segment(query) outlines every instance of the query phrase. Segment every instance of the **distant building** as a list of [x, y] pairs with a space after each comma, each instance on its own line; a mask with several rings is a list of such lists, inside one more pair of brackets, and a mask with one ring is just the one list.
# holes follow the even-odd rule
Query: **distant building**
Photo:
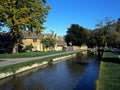
[[[32, 32], [28, 30], [26, 31], [22, 31], [22, 44], [23, 48], [19, 50], [25, 50], [26, 46], [32, 45], [32, 51], [48, 51], [51, 49], [43, 48], [43, 45], [41, 41], [45, 38], [54, 38], [56, 40], [56, 44], [52, 50], [58, 51], [69, 50], [67, 51], [72, 50], [78, 50], [87, 49], [87, 46], [85, 45], [80, 46], [82, 47], [76, 46], [72, 46], [72, 45], [67, 47], [67, 45], [65, 41], [63, 36], [56, 36], [58, 35], [53, 32], [55, 31], [53, 31], [49, 34], [39, 34], [41, 33], [36, 34], [36, 32]], [[14, 44], [11, 40], [10, 38], [11, 38], [10, 34], [5, 32], [0, 32], [0, 53], [11, 53], [13, 48]]]
[[58, 51], [62, 51], [64, 48], [65, 46], [66, 48], [66, 44], [64, 40], [64, 37], [60, 36], [57, 36], [52, 30], [52, 33], [50, 34], [38, 34], [40, 33], [36, 34], [35, 32], [27, 31], [23, 31], [22, 35], [23, 33], [23, 40], [22, 38], [23, 46], [26, 47], [28, 45], [32, 45], [33, 47], [32, 51], [43, 51], [43, 44], [41, 43], [42, 39], [47, 38], [54, 38], [56, 40], [56, 44], [54, 48], [54, 50]]

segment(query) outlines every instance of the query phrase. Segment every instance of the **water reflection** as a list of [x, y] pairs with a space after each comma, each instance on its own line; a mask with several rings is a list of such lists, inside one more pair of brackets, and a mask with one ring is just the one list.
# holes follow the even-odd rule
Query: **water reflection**
[[62, 61], [58, 63], [51, 65], [50, 65], [45, 68], [40, 69], [33, 71], [32, 72], [25, 75], [23, 75], [20, 77], [13, 77], [13, 79], [5, 82], [1, 84], [0, 85], [0, 90], [94, 90], [95, 84], [95, 80], [97, 79], [99, 67], [99, 63], [94, 57], [86, 56], [80, 57], [80, 56], [76, 58], [72, 58], [68, 60]]

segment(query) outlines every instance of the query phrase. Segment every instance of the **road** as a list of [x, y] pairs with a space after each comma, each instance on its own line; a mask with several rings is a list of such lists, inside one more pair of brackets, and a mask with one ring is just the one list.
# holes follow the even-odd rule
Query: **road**
[[[68, 54], [68, 53], [72, 53], [72, 52], [78, 52], [78, 51], [66, 51], [66, 52], [62, 52], [62, 53], [56, 53], [57, 54], [45, 55], [45, 56], [38, 56], [38, 57], [29, 57], [29, 58], [7, 58], [7, 59], [0, 59], [0, 60], [2, 60], [2, 62], [0, 62], [0, 67], [8, 66], [8, 65], [13, 65], [13, 64], [22, 63], [23, 62], [31, 61], [31, 60], [38, 60], [39, 59], [47, 58], [47, 57], [53, 57], [54, 56], [62, 55], [62, 54]], [[80, 51], [79, 52], [80, 52]]]

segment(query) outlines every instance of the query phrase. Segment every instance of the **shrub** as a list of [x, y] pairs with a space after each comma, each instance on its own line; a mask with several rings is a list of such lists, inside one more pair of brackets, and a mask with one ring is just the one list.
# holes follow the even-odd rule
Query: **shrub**
[[28, 51], [32, 51], [33, 46], [32, 45], [32, 44], [28, 45], [27, 45], [25, 50]]

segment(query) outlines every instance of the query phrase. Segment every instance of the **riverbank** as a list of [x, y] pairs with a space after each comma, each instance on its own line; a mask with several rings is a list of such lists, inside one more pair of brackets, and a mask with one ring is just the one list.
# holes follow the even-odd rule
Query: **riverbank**
[[99, 77], [96, 84], [96, 90], [120, 90], [120, 85], [119, 87], [120, 83], [120, 72], [119, 74], [120, 68], [120, 58], [117, 56], [120, 56], [116, 54], [111, 52], [105, 52], [104, 51], [103, 56], [100, 67], [99, 76]]
[[105, 59], [118, 59], [119, 57], [119, 55], [115, 53], [111, 52], [104, 52], [102, 58]]
[[51, 51], [45, 52], [47, 51], [42, 51], [40, 52], [24, 52], [16, 54], [0, 54], [0, 59], [5, 59], [10, 58], [14, 59], [12, 58], [23, 58], [36, 57], [41, 56], [50, 55], [51, 54], [62, 53], [64, 51]]
[[0, 79], [2, 79], [10, 76], [15, 75], [17, 74], [31, 69], [45, 65], [49, 65], [47, 64], [52, 63], [60, 60], [69, 58], [74, 56], [76, 55], [72, 52], [73, 53], [68, 53], [55, 56], [54, 55], [50, 57], [48, 57], [41, 59], [37, 60], [33, 60], [26, 62], [18, 63], [13, 65], [9, 65], [4, 67], [0, 67]]
[[99, 62], [97, 58], [93, 55], [84, 55], [82, 54], [78, 55], [77, 53], [77, 57], [73, 57], [68, 59], [63, 59], [54, 64], [47, 65], [38, 67], [31, 70], [26, 71], [22, 73], [14, 75], [4, 79], [0, 80], [0, 90], [32, 90], [69, 90], [95, 90], [95, 82], [98, 76], [99, 68]]
[[116, 63], [108, 62], [101, 62], [100, 70], [99, 74], [99, 78], [97, 82], [97, 86], [96, 90], [120, 90], [120, 72], [119, 74], [120, 69], [120, 65]]
[[[68, 51], [57, 53], [57, 52], [54, 54], [45, 55], [41, 56], [33, 57], [29, 56], [31, 57], [16, 58], [4, 58], [0, 59], [1, 60], [3, 61], [0, 63], [0, 67], [4, 67], [9, 65], [13, 65], [19, 63], [26, 62], [34, 60], [38, 60], [46, 58], [54, 57], [62, 55], [73, 54], [71, 53], [76, 53], [81, 52], [79, 53], [85, 52], [83, 50], [81, 51]], [[30, 54], [28, 53], [26, 56], [27, 56]], [[38, 51], [38, 53], [39, 53], [39, 52]], [[41, 52], [40, 51], [40, 53], [41, 53]], [[48, 51], [48, 53], [49, 53], [49, 52]]]

